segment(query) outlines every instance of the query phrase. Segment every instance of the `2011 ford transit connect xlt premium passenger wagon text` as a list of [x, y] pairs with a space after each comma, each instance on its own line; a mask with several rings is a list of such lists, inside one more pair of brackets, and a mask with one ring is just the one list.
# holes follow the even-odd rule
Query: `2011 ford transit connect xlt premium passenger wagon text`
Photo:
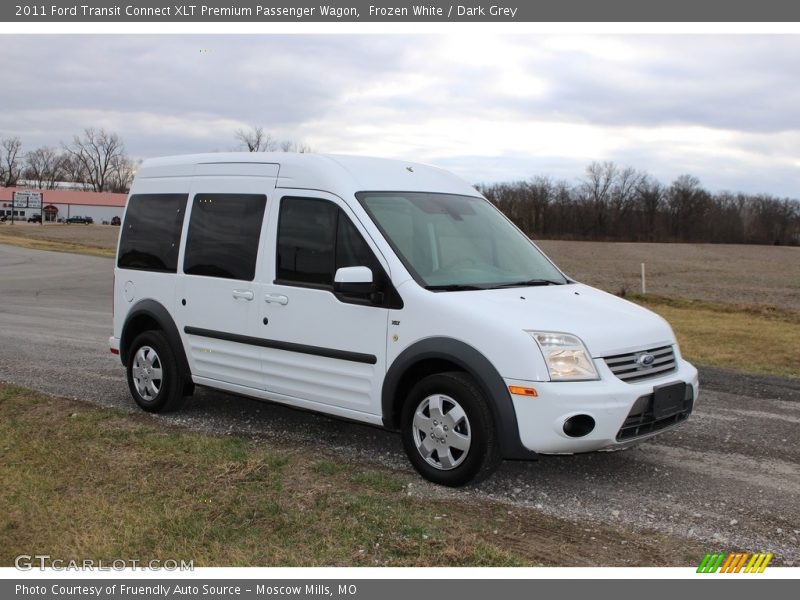
[[679, 423], [689, 416], [698, 393], [697, 370], [682, 358], [672, 330], [662, 318], [636, 305], [575, 281], [566, 276], [516, 227], [472, 187], [448, 172], [430, 166], [381, 159], [305, 154], [222, 154], [158, 158], [142, 163], [132, 187], [121, 230], [115, 273], [113, 352], [119, 353], [134, 400], [146, 411], [174, 410], [199, 385], [399, 430], [410, 461], [424, 478], [454, 487], [488, 476], [502, 459], [531, 459], [537, 455], [619, 449]]

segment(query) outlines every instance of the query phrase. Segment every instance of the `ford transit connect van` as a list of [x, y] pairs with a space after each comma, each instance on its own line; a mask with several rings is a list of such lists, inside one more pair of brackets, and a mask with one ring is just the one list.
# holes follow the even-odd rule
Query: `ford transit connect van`
[[126, 207], [116, 258], [112, 350], [120, 356], [134, 400], [147, 412], [176, 410], [197, 384], [400, 431], [409, 460], [424, 478], [453, 487], [488, 476], [503, 459], [532, 459], [539, 455], [619, 449], [679, 424], [690, 415], [698, 393], [697, 370], [682, 358], [672, 330], [662, 318], [636, 305], [580, 283], [565, 275], [518, 229], [472, 187], [446, 171], [426, 165], [379, 159], [308, 154], [226, 153], [145, 160], [135, 178]]

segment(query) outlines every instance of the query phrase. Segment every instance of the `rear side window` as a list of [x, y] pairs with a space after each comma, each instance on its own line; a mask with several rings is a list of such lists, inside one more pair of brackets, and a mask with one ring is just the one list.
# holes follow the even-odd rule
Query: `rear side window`
[[241, 194], [197, 194], [194, 198], [187, 237], [183, 271], [188, 274], [252, 281], [254, 278], [262, 224], [267, 199], [265, 195]]
[[176, 272], [183, 222], [188, 194], [137, 194], [130, 197], [122, 229], [118, 257], [118, 268], [166, 272]]

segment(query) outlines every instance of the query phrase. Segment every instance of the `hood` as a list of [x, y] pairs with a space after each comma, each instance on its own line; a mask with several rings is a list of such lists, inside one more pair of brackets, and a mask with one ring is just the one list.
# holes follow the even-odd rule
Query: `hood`
[[597, 358], [675, 343], [674, 335], [668, 323], [658, 315], [637, 305], [607, 293], [582, 284], [510, 288], [467, 292], [448, 292], [449, 299], [469, 310], [485, 315], [492, 315], [505, 326], [514, 325], [521, 329], [570, 333], [577, 336], [583, 341], [593, 358]]

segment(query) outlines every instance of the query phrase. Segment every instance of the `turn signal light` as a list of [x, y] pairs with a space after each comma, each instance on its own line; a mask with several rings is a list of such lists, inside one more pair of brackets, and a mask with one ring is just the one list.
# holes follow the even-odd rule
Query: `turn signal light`
[[511, 394], [518, 395], [533, 397], [537, 397], [538, 393], [536, 389], [527, 387], [517, 386], [512, 385], [507, 387]]

